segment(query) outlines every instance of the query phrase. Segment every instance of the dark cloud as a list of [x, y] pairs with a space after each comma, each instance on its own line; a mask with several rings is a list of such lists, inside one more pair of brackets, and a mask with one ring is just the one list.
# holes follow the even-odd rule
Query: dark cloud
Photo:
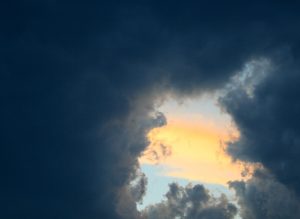
[[143, 196], [146, 194], [147, 184], [148, 183], [146, 175], [140, 171], [137, 166], [136, 172], [132, 171], [131, 173], [130, 180], [131, 181], [129, 185], [123, 187], [121, 191], [119, 192], [118, 196], [117, 211], [122, 218], [129, 218], [127, 219], [136, 218], [140, 218], [140, 214], [137, 209], [136, 207], [136, 203], [142, 203]]
[[[275, 1], [271, 4], [254, 2], [249, 5], [232, 1], [225, 4], [209, 1], [179, 3], [148, 1], [131, 2], [112, 1], [104, 4], [100, 1], [2, 1], [0, 7], [0, 72], [1, 114], [0, 131], [1, 135], [0, 168], [1, 172], [0, 193], [0, 218], [73, 218], [130, 218], [128, 214], [135, 214], [131, 218], [138, 217], [134, 201], [127, 204], [130, 211], [125, 212], [118, 200], [133, 196], [129, 193], [128, 184], [137, 169], [136, 159], [148, 144], [145, 134], [151, 129], [166, 123], [163, 115], [154, 113], [154, 101], [162, 97], [165, 90], [182, 96], [215, 89], [222, 85], [250, 59], [257, 56], [274, 54], [277, 48], [289, 47], [291, 56], [298, 56], [299, 39], [297, 6]], [[283, 82], [280, 76], [261, 86], [256, 95], [263, 103], [256, 106], [273, 111], [268, 118], [278, 125], [276, 133], [281, 133], [280, 128], [291, 122], [291, 126], [282, 139], [288, 146], [297, 145], [297, 100], [297, 74], [291, 73], [287, 76], [291, 82], [288, 90], [282, 90], [288, 83], [285, 77]], [[274, 161], [264, 162], [269, 167], [275, 169], [283, 182], [295, 179], [293, 184], [297, 185], [298, 175], [282, 174], [289, 166], [297, 165], [295, 148], [284, 152], [275, 150]], [[226, 212], [216, 213], [207, 208], [203, 213], [213, 218]], [[285, 111], [280, 101], [286, 97], [289, 111]], [[258, 159], [262, 161], [269, 153], [266, 148]], [[280, 95], [279, 99], [266, 98], [272, 93]], [[281, 122], [274, 121], [272, 115], [277, 116]], [[284, 154], [292, 157], [288, 162]], [[271, 133], [267, 126], [262, 126]]]
[[232, 219], [237, 214], [237, 210], [236, 206], [229, 202], [223, 194], [220, 198], [216, 198], [210, 195], [206, 189], [201, 185], [194, 185], [196, 186], [189, 185], [185, 187], [182, 187], [175, 183], [169, 184], [169, 190], [166, 194], [166, 200], [160, 203], [153, 205], [148, 206], [142, 213], [142, 218], [149, 219], [169, 219], [173, 218], [192, 219], [198, 218], [199, 219]]
[[[227, 88], [227, 93], [220, 101], [225, 110], [231, 115], [239, 130], [241, 135], [240, 139], [236, 142], [229, 143], [228, 152], [235, 159], [261, 163], [273, 176], [272, 178], [267, 174], [259, 174], [255, 176], [250, 180], [246, 182], [234, 182], [230, 184], [236, 191], [242, 210], [242, 219], [263, 218], [300, 218], [299, 210], [300, 176], [298, 172], [300, 165], [299, 158], [300, 148], [299, 103], [298, 98], [300, 94], [299, 82], [300, 80], [298, 46], [290, 46], [279, 49], [270, 55], [268, 60], [262, 60], [251, 62], [237, 78], [241, 83], [234, 83]], [[245, 78], [245, 73], [248, 69], [248, 74]]]
[[[300, 175], [296, 172], [300, 165], [299, 158], [300, 150], [300, 146], [299, 105], [298, 98], [300, 94], [299, 81], [300, 81], [299, 62], [298, 57], [292, 54], [291, 49], [283, 50], [274, 57], [271, 62], [272, 67], [255, 87], [252, 94], [247, 93], [246, 84], [232, 88], [221, 101], [227, 110], [232, 116], [240, 131], [241, 137], [238, 142], [229, 144], [228, 152], [235, 158], [248, 161], [261, 163], [274, 174], [283, 183], [294, 189], [299, 195], [300, 189]], [[259, 72], [255, 68], [252, 77], [255, 77]]]
[[266, 173], [257, 173], [254, 177], [246, 182], [240, 181], [229, 182], [230, 187], [234, 189], [236, 193], [238, 199], [238, 203], [240, 207], [240, 214], [243, 219], [258, 219], [262, 218], [267, 219], [283, 219], [287, 218], [291, 219], [295, 219], [300, 217], [300, 204], [298, 199], [294, 193], [289, 190], [286, 186], [280, 183], [273, 177]]

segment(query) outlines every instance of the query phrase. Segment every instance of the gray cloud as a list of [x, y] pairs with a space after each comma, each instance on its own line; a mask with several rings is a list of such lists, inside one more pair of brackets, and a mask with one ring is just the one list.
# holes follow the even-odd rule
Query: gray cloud
[[182, 187], [175, 183], [169, 184], [169, 191], [165, 194], [166, 200], [154, 205], [148, 206], [142, 213], [142, 218], [149, 219], [169, 219], [173, 218], [192, 219], [198, 218], [199, 219], [203, 219], [207, 218], [212, 219], [232, 219], [237, 214], [237, 210], [236, 206], [228, 201], [223, 194], [220, 198], [216, 198], [210, 195], [208, 191], [201, 185], [189, 185], [185, 187]]
[[[300, 91], [298, 84], [299, 78], [299, 65], [298, 58], [291, 55], [291, 49], [279, 52], [272, 60], [272, 67], [261, 82], [256, 85], [252, 96], [247, 93], [244, 86], [238, 86], [231, 89], [221, 101], [226, 110], [233, 118], [239, 129], [242, 137], [236, 142], [229, 144], [228, 151], [234, 158], [254, 162], [260, 162], [270, 171], [276, 176], [278, 180], [299, 193], [300, 189], [299, 184], [300, 181], [299, 174], [296, 173], [299, 166], [299, 161], [298, 157], [300, 150], [299, 151], [300, 136], [298, 119], [299, 115], [298, 111], [299, 107], [298, 98]], [[254, 77], [259, 72], [253, 71]]]
[[[128, 185], [137, 170], [137, 158], [148, 144], [145, 134], [151, 129], [164, 124], [163, 114], [155, 114], [154, 103], [168, 91], [180, 96], [193, 95], [221, 88], [235, 72], [239, 71], [246, 62], [254, 57], [267, 56], [274, 57], [277, 50], [288, 47], [291, 59], [279, 61], [285, 69], [292, 70], [285, 77], [278, 75], [255, 91], [256, 98], [251, 102], [237, 100], [236, 104], [244, 103], [259, 114], [268, 109], [271, 113], [260, 117], [250, 112], [252, 123], [266, 120], [259, 131], [266, 131], [268, 139], [278, 134], [276, 139], [285, 144], [286, 150], [278, 150], [268, 159], [271, 147], [267, 146], [262, 152], [259, 147], [268, 143], [257, 136], [242, 118], [234, 117], [242, 132], [243, 136], [251, 135], [257, 137], [257, 149], [249, 153], [239, 153], [253, 160], [259, 160], [275, 172], [282, 182], [290, 184], [296, 189], [298, 182], [298, 174], [289, 170], [293, 166], [297, 167], [297, 101], [297, 72], [299, 49], [298, 6], [285, 3], [253, 1], [247, 4], [243, 2], [198, 2], [194, 1], [175, 3], [171, 1], [106, 2], [94, 1], [2, 1], [0, 7], [0, 70], [1, 116], [0, 131], [1, 135], [0, 168], [1, 175], [0, 190], [0, 218], [53, 218], [74, 219], [111, 218], [138, 217], [133, 196], [128, 191]], [[212, 218], [230, 212], [227, 208], [217, 213], [206, 208], [202, 213]], [[124, 215], [120, 215], [120, 199], [128, 199], [128, 208], [121, 208]], [[235, 110], [227, 110], [234, 115], [242, 106]], [[287, 111], [282, 110], [282, 106], [289, 106]], [[257, 107], [251, 104], [257, 100]], [[271, 131], [270, 127], [276, 127], [275, 131]], [[284, 99], [288, 102], [276, 101]]]
[[278, 182], [275, 178], [264, 172], [261, 173], [257, 172], [255, 176], [251, 179], [246, 182], [240, 181], [229, 182], [230, 187], [234, 189], [236, 193], [238, 199], [238, 203], [240, 207], [241, 215], [242, 219], [255, 219], [259, 218], [272, 219], [295, 219], [300, 217], [300, 203], [296, 195], [291, 191], [284, 185]]

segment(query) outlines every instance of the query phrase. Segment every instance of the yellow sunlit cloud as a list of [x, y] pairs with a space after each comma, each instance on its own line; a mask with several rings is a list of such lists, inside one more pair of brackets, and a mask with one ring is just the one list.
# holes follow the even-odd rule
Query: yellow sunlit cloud
[[[226, 141], [237, 139], [239, 135], [238, 131], [233, 127], [231, 127], [227, 124], [218, 124], [214, 121], [202, 117], [198, 117], [191, 115], [189, 119], [177, 118], [169, 116], [167, 125], [162, 127], [153, 129], [149, 132], [148, 137], [151, 143], [148, 148], [139, 160], [141, 164], [146, 164], [155, 165], [158, 163], [168, 167], [168, 171], [164, 173], [165, 175], [175, 177], [191, 180], [195, 180], [208, 183], [226, 184], [229, 180], [235, 180], [246, 179], [250, 176], [242, 176], [242, 172], [245, 171], [246, 164], [242, 163], [232, 162], [231, 158], [225, 153], [224, 149]], [[253, 165], [247, 165], [247, 169], [250, 173], [255, 169]]]

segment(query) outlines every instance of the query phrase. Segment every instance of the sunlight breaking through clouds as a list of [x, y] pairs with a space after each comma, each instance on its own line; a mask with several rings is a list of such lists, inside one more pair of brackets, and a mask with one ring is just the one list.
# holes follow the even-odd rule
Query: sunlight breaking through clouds
[[151, 142], [147, 149], [139, 160], [141, 164], [163, 165], [169, 168], [163, 173], [167, 176], [210, 183], [226, 185], [228, 181], [245, 179], [249, 179], [256, 165], [239, 162], [232, 162], [232, 159], [225, 152], [226, 143], [237, 140], [239, 136], [239, 132], [232, 123], [229, 117], [219, 109], [216, 103], [216, 97], [209, 97], [205, 96], [194, 100], [189, 100], [183, 104], [176, 103], [175, 101], [167, 101], [160, 109], [166, 116], [168, 121], [167, 125], [152, 130], [148, 133], [148, 137]]

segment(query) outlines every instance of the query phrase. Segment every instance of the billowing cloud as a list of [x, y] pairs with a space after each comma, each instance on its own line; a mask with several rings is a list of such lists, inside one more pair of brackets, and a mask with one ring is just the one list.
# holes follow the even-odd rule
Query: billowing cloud
[[253, 178], [245, 182], [239, 181], [230, 182], [230, 187], [234, 189], [236, 193], [240, 209], [241, 218], [246, 219], [258, 219], [262, 218], [269, 219], [283, 219], [287, 218], [291, 219], [295, 219], [300, 217], [300, 204], [299, 200], [293, 192], [289, 190], [286, 186], [278, 182], [275, 178], [264, 172], [258, 171]]
[[[290, 166], [297, 167], [297, 102], [297, 59], [299, 54], [298, 7], [281, 2], [269, 4], [258, 1], [247, 5], [243, 3], [183, 2], [176, 4], [172, 1], [105, 2], [99, 1], [2, 1], [0, 7], [0, 47], [0, 90], [1, 96], [0, 151], [0, 218], [44, 218], [83, 219], [128, 217], [118, 200], [126, 196], [124, 192], [136, 171], [138, 157], [148, 144], [145, 134], [151, 129], [164, 124], [164, 116], [154, 112], [154, 102], [167, 91], [183, 96], [216, 89], [221, 86], [251, 58], [263, 55], [272, 56], [282, 48], [287, 48], [290, 59], [281, 61], [288, 76], [279, 73], [257, 90], [256, 98], [258, 105], [254, 107], [246, 97], [245, 104], [258, 113], [260, 109], [272, 111], [264, 119], [269, 120], [258, 130], [267, 132], [267, 137], [274, 136], [268, 128], [276, 126], [274, 132], [283, 144], [277, 144], [272, 159], [265, 159], [270, 151], [268, 146], [260, 153], [253, 152], [261, 162], [274, 171], [282, 182], [291, 184], [295, 189], [298, 185], [298, 174], [289, 170]], [[241, 125], [244, 119], [235, 118], [242, 130], [249, 125]], [[134, 201], [131, 206], [133, 210], [127, 212], [135, 214]], [[256, 114], [248, 113], [255, 122]], [[229, 110], [234, 116], [236, 111]], [[289, 106], [286, 112], [283, 106]], [[288, 148], [281, 150], [282, 145]]]
[[198, 184], [193, 186], [189, 185], [185, 187], [182, 187], [175, 183], [169, 184], [169, 190], [166, 194], [166, 199], [160, 203], [147, 207], [142, 213], [142, 218], [149, 219], [170, 219], [174, 218], [191, 219], [197, 218], [202, 219], [208, 218], [211, 219], [233, 219], [237, 213], [237, 209], [235, 205], [229, 202], [224, 195], [218, 198], [213, 197], [209, 193], [202, 185]]
[[[232, 116], [240, 131], [240, 138], [238, 141], [229, 143], [227, 150], [234, 159], [261, 163], [273, 176], [269, 174], [259, 172], [252, 179], [245, 182], [234, 182], [230, 184], [236, 191], [242, 210], [242, 218], [246, 219], [259, 218], [300, 218], [299, 210], [300, 176], [297, 170], [300, 164], [298, 159], [300, 143], [300, 127], [298, 123], [299, 117], [299, 104], [297, 99], [300, 94], [299, 83], [299, 63], [298, 56], [292, 53], [293, 48], [287, 48], [279, 51], [267, 62], [252, 62], [252, 67], [248, 76], [248, 81], [243, 80], [228, 88], [227, 94], [220, 100], [226, 110]], [[253, 88], [251, 92], [247, 88], [250, 84]], [[240, 74], [240, 79], [244, 77]]]
[[[296, 56], [291, 56], [291, 53], [287, 51], [281, 51], [273, 61], [273, 66], [261, 82], [256, 85], [252, 96], [245, 91], [244, 86], [238, 86], [230, 90], [227, 94], [221, 101], [227, 110], [233, 117], [240, 131], [241, 136], [239, 141], [229, 144], [228, 151], [233, 157], [238, 159], [261, 163], [276, 176], [279, 181], [294, 189], [298, 194], [300, 191], [300, 175], [296, 172], [300, 164], [298, 157], [300, 145], [300, 127], [298, 123], [299, 113], [299, 104], [297, 99], [300, 94], [298, 83], [300, 79], [299, 66]], [[259, 72], [253, 72], [254, 76]]]

